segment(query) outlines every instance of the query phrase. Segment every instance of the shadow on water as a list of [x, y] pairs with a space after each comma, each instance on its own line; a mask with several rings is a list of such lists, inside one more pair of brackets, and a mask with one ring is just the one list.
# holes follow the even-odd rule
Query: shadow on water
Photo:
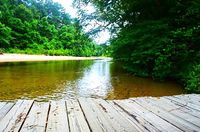
[[59, 99], [66, 99], [80, 97], [90, 97], [112, 99], [122, 99], [131, 97], [146, 96], [159, 96], [180, 94], [183, 93], [183, 89], [178, 85], [170, 82], [164, 83], [154, 81], [150, 79], [140, 78], [130, 75], [123, 71], [119, 64], [106, 60], [97, 60], [93, 61], [89, 60], [77, 61], [73, 61], [58, 61], [36, 62], [26, 62], [4, 63], [0, 63], [0, 100], [13, 100], [21, 98], [30, 99], [42, 100]]

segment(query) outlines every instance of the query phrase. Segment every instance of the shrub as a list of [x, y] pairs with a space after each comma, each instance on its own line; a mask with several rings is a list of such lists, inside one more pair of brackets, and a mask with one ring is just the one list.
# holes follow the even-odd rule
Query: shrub
[[194, 67], [190, 73], [188, 78], [186, 82], [187, 86], [186, 84], [186, 88], [189, 92], [193, 92], [200, 93], [200, 64], [199, 64], [195, 66]]

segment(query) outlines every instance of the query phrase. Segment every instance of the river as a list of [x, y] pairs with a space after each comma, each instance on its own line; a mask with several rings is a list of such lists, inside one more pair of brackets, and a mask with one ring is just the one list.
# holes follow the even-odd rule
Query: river
[[106, 60], [79, 60], [57, 61], [35, 62], [14, 62], [0, 63], [0, 100], [32, 99], [43, 101], [62, 99], [71, 99], [79, 97], [90, 97], [108, 99], [124, 99], [132, 97], [150, 96], [154, 96], [158, 97], [162, 96], [182, 94], [184, 89], [179, 85], [175, 83], [169, 82], [163, 82], [153, 81], [152, 79], [142, 78], [136, 77], [127, 73], [121, 68], [120, 64], [104, 59]]

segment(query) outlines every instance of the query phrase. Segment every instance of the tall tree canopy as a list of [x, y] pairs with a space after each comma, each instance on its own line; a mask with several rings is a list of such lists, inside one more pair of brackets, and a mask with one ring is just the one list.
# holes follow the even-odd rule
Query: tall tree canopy
[[58, 3], [56, 3], [51, 0], [1, 0], [0, 3], [0, 49], [6, 52], [17, 52], [37, 54], [38, 53], [53, 55], [66, 55], [85, 56], [89, 56], [100, 55], [98, 51], [99, 46], [97, 46], [89, 36], [84, 32], [82, 27], [77, 19], [72, 19], [69, 14], [65, 12], [64, 8]]
[[[140, 76], [151, 77], [155, 79], [164, 80], [168, 79], [177, 80], [183, 84], [189, 92], [200, 92], [200, 0], [74, 0], [74, 5], [79, 9], [79, 13], [82, 21], [87, 22], [95, 20], [103, 24], [93, 30], [98, 30], [98, 28], [108, 28], [114, 35], [110, 41], [113, 51], [113, 56], [115, 60], [119, 60], [123, 62], [124, 66], [128, 71]], [[96, 9], [92, 14], [88, 14], [83, 8], [88, 5], [93, 5]]]

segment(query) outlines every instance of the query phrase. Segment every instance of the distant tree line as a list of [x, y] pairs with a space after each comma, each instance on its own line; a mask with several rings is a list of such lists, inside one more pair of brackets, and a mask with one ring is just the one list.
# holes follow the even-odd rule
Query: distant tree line
[[0, 3], [0, 52], [21, 53], [36, 54], [59, 55], [87, 56], [95, 56], [102, 55], [104, 51], [101, 46], [96, 45], [83, 30], [83, 29], [80, 25], [79, 20], [70, 18], [70, 15], [66, 13], [64, 9], [60, 4], [56, 3], [51, 0], [1, 0]]
[[[80, 9], [80, 14], [82, 14], [82, 20], [91, 19], [105, 23], [106, 27], [114, 34], [110, 42], [113, 52], [114, 59], [123, 62], [124, 68], [128, 71], [138, 76], [149, 77], [160, 80], [175, 80], [181, 83], [186, 88], [188, 92], [195, 92], [200, 93], [200, 0], [74, 0], [75, 5]], [[97, 10], [91, 14], [87, 14], [82, 7], [83, 7], [89, 4], [93, 5]]]

